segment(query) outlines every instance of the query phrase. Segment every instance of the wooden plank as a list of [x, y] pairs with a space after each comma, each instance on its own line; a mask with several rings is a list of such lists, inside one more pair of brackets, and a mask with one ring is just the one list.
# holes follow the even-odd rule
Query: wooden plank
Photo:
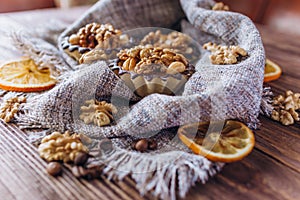
[[249, 156], [242, 161], [226, 165], [220, 174], [208, 181], [208, 183], [204, 185], [199, 185], [193, 188], [186, 199], [193, 199], [197, 198], [204, 199], [218, 199], [222, 200], [233, 199], [247, 199], [252, 200], [262, 199], [283, 200], [287, 199], [294, 200], [300, 198], [300, 174], [271, 158], [267, 155], [258, 150], [255, 149]]
[[4, 180], [3, 182], [0, 178], [0, 187], [1, 185], [0, 190], [0, 192], [1, 196], [7, 198], [5, 199], [14, 200], [16, 199], [13, 193], [13, 192], [10, 191], [4, 183], [6, 182]]
[[298, 123], [295, 125], [287, 127], [280, 124], [265, 117], [260, 117], [262, 125], [259, 131], [256, 131], [256, 147], [265, 153], [269, 155], [278, 161], [300, 173], [300, 131], [300, 124]]
[[[292, 41], [289, 35], [278, 33], [274, 34], [274, 31], [263, 26], [258, 26], [262, 36], [266, 51], [267, 57], [278, 63], [283, 68], [283, 74], [278, 80], [265, 84], [267, 86], [271, 86], [271, 87], [275, 94], [283, 93], [287, 90], [292, 90], [296, 92], [300, 92], [300, 66], [299, 68], [300, 60], [300, 37], [294, 36]], [[300, 136], [299, 134], [300, 130], [300, 124], [298, 123], [292, 126], [284, 126], [277, 122], [271, 120], [265, 117], [260, 118], [262, 125], [260, 129], [256, 131], [256, 140], [257, 142], [256, 147], [269, 155], [278, 161], [286, 165], [299, 172], [300, 172], [300, 142], [299, 144]]]

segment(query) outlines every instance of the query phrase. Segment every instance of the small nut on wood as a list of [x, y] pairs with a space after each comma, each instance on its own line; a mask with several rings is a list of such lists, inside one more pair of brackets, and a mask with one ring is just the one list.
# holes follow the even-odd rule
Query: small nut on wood
[[184, 72], [186, 68], [184, 64], [184, 63], [176, 61], [177, 62], [172, 62], [169, 66], [167, 70], [168, 75], [169, 74], [173, 74], [180, 73]]
[[51, 162], [47, 165], [46, 169], [48, 174], [49, 174], [53, 176], [57, 176], [61, 175], [62, 171], [62, 167], [60, 163], [56, 162]]
[[84, 165], [87, 161], [89, 157], [89, 155], [87, 153], [83, 152], [78, 152], [74, 160], [74, 164], [78, 166], [80, 166]]

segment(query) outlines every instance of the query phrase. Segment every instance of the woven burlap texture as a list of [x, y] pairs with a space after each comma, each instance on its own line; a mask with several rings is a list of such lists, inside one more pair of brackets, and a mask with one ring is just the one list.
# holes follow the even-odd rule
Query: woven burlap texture
[[[60, 49], [63, 56], [71, 68], [80, 70], [65, 72], [62, 76], [63, 81], [53, 89], [32, 99], [23, 109], [24, 113], [18, 116], [16, 120], [21, 126], [43, 128], [62, 131], [67, 129], [85, 133], [96, 141], [104, 137], [112, 138], [115, 150], [109, 154], [94, 159], [93, 164], [107, 164], [103, 171], [108, 177], [121, 179], [126, 176], [130, 176], [137, 182], [137, 187], [142, 194], [151, 191], [154, 195], [164, 199], [175, 199], [177, 190], [180, 197], [184, 197], [190, 187], [199, 181], [203, 183], [222, 168], [223, 164], [210, 162], [206, 158], [192, 154], [176, 140], [176, 127], [188, 123], [211, 120], [238, 119], [253, 127], [257, 124], [261, 99], [264, 70], [265, 53], [259, 33], [250, 19], [238, 13], [211, 10], [214, 1], [205, 0], [173, 1], [148, 0], [144, 1], [136, 0], [101, 0], [79, 19], [61, 34], [58, 41], [58, 47], [64, 37], [76, 32], [79, 28], [91, 22], [106, 23], [112, 23], [117, 29], [126, 30], [146, 26], [171, 28], [181, 22], [182, 32], [187, 33], [201, 44], [208, 41], [216, 42], [230, 45], [238, 45], [246, 50], [250, 56], [245, 60], [235, 65], [212, 65], [209, 60], [209, 53], [203, 52], [199, 61], [196, 66], [197, 71], [186, 84], [182, 95], [176, 96], [170, 96], [155, 94], [139, 99], [129, 89], [108, 67], [106, 63], [101, 61], [93, 64], [80, 66]], [[98, 127], [91, 125], [85, 125], [78, 117], [79, 107], [90, 98], [127, 102], [133, 100], [139, 102], [130, 107], [123, 105], [118, 105], [119, 113], [116, 124], [108, 127]], [[129, 150], [130, 143], [137, 138], [145, 136], [145, 133], [152, 133], [152, 137], [158, 141], [158, 150], [150, 153], [140, 153]]]

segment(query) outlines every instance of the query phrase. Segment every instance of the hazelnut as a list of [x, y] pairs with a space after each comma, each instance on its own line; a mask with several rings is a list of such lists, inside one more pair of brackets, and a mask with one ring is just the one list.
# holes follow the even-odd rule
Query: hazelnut
[[57, 176], [61, 174], [62, 172], [62, 167], [60, 163], [56, 162], [51, 162], [47, 165], [46, 169], [48, 173], [49, 174], [53, 176]]
[[84, 165], [87, 161], [89, 157], [89, 155], [87, 153], [83, 152], [78, 152], [74, 160], [74, 164], [78, 166], [80, 166]]
[[138, 151], [143, 152], [147, 150], [148, 148], [148, 141], [146, 139], [142, 139], [138, 141], [137, 141], [135, 145], [135, 149]]

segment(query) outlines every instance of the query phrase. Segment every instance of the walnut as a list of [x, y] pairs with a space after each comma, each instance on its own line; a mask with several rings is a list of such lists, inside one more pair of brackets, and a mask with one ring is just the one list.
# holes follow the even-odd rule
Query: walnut
[[0, 109], [0, 118], [4, 120], [5, 122], [9, 122], [13, 119], [15, 114], [18, 112], [19, 108], [22, 103], [26, 103], [26, 98], [23, 96], [19, 97], [14, 97], [7, 100], [3, 103]]
[[96, 60], [104, 60], [108, 59], [108, 55], [101, 49], [94, 49], [85, 53], [80, 57], [79, 62], [80, 64], [85, 63], [90, 63]]
[[224, 4], [223, 2], [217, 2], [212, 8], [212, 10], [219, 11], [229, 11], [229, 6]]
[[84, 123], [88, 124], [93, 123], [98, 126], [102, 126], [109, 125], [113, 120], [113, 114], [116, 114], [117, 112], [117, 108], [113, 105], [104, 101], [98, 102], [100, 101], [93, 100], [89, 100], [84, 103], [88, 105], [86, 106], [82, 106], [81, 109], [80, 119], [84, 121]]
[[273, 98], [273, 105], [274, 109], [272, 112], [271, 118], [276, 121], [280, 122], [284, 125], [289, 125], [294, 124], [295, 121], [300, 121], [299, 115], [296, 111], [300, 109], [300, 93], [293, 93], [293, 92], [289, 90], [290, 91], [286, 91], [285, 95], [279, 95]]
[[299, 115], [295, 110], [294, 108], [291, 108], [288, 110], [291, 115], [294, 119], [296, 121], [300, 121]]
[[273, 109], [271, 116], [273, 120], [278, 121], [280, 120], [280, 115], [278, 111], [274, 110]]
[[214, 64], [222, 65], [231, 64], [235, 64], [242, 58], [240, 57], [245, 57], [247, 56], [247, 52], [242, 48], [238, 46], [223, 46], [215, 44], [215, 43], [210, 42], [203, 45], [204, 50], [205, 49], [211, 51], [210, 59], [213, 65]]
[[99, 29], [96, 30], [97, 36], [96, 34], [96, 38], [100, 43], [100, 41], [104, 41], [113, 36], [114, 35], [120, 35], [122, 32], [120, 30], [116, 29], [110, 24], [102, 24]]
[[132, 57], [128, 57], [130, 58], [126, 59], [122, 66], [123, 69], [129, 71], [133, 71], [136, 65], [136, 58]]
[[80, 38], [77, 34], [72, 34], [69, 39], [69, 42], [73, 45], [78, 45], [79, 44]]
[[117, 55], [119, 60], [118, 64], [123, 70], [132, 71], [138, 74], [164, 73], [170, 74], [183, 73], [186, 69], [188, 64], [188, 60], [181, 54], [177, 53], [173, 50], [167, 48], [155, 47], [150, 45], [146, 46], [137, 46], [130, 49], [125, 49], [120, 51]]
[[153, 63], [148, 64], [143, 62], [139, 62], [139, 63], [135, 69], [135, 72], [138, 74], [149, 74], [157, 72], [164, 72], [166, 71], [166, 67], [162, 66], [164, 65], [154, 63], [152, 64]]
[[[98, 43], [97, 39], [96, 38], [96, 30], [100, 28], [100, 24], [95, 23], [91, 23], [89, 24], [88, 24], [84, 27], [80, 28], [77, 34], [79, 37], [78, 45], [82, 47], [84, 47], [95, 48]], [[71, 36], [70, 40], [72, 38]]]
[[290, 125], [294, 124], [294, 119], [290, 112], [283, 110], [281, 110], [280, 113], [280, 117], [279, 121], [284, 125]]
[[83, 27], [79, 29], [79, 30], [76, 34], [72, 34], [69, 38], [69, 42], [74, 45], [78, 45], [82, 47], [95, 48], [95, 47], [108, 48], [110, 44], [109, 45], [108, 39], [116, 35], [121, 35], [121, 31], [117, 29], [116, 29], [110, 24], [106, 24], [90, 23]]
[[191, 42], [189, 37], [182, 33], [174, 31], [168, 34], [162, 34], [160, 30], [156, 30], [158, 31], [148, 33], [141, 41], [141, 45], [145, 45], [149, 44], [153, 46], [154, 47], [158, 47], [172, 49], [177, 53], [190, 54], [194, 53], [193, 52], [193, 48], [188, 45], [190, 41]]
[[[111, 41], [103, 41], [103, 42], [98, 44], [97, 47], [98, 48], [92, 49], [92, 50], [85, 53], [80, 57], [79, 62], [80, 64], [84, 63], [88, 64], [98, 60], [106, 60], [111, 59], [115, 57], [116, 52], [115, 48], [128, 44], [129, 38], [127, 35], [122, 35], [120, 36], [115, 38]], [[108, 51], [103, 50], [104, 47], [109, 49], [110, 47], [110, 50]]]
[[179, 72], [181, 73], [185, 71], [185, 67], [184, 63], [176, 61], [174, 62], [173, 62], [169, 65], [168, 69], [168, 73], [170, 74], [174, 74], [175, 72], [175, 74]]
[[278, 105], [282, 104], [285, 99], [286, 98], [282, 95], [277, 95], [279, 96], [274, 97], [273, 101], [273, 105]]
[[69, 162], [73, 162], [79, 152], [88, 153], [88, 148], [84, 145], [83, 144], [81, 140], [81, 134], [77, 134], [75, 133], [71, 135], [69, 131], [64, 132], [66, 133], [55, 132], [43, 138], [38, 148], [38, 151], [41, 157], [42, 158], [49, 162], [56, 161], [62, 161], [66, 163]]
[[221, 46], [211, 42], [207, 42], [209, 43], [205, 43], [203, 46], [203, 48], [212, 52], [214, 52], [220, 49], [221, 47]]

